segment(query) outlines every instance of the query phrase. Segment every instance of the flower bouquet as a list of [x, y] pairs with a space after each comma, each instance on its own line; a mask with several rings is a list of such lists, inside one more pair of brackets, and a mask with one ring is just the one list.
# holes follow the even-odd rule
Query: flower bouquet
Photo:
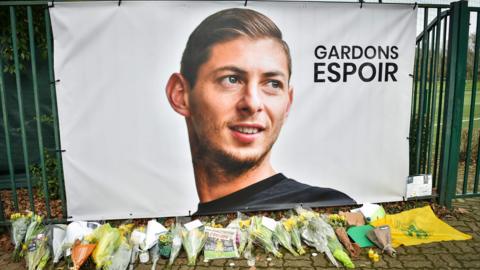
[[28, 247], [29, 247], [31, 242], [41, 233], [45, 234], [44, 228], [45, 229], [44, 225], [42, 224], [43, 218], [40, 216], [30, 213], [28, 215], [30, 219], [30, 221], [25, 234], [25, 238], [24, 243], [22, 247], [22, 252], [26, 252]]
[[170, 255], [172, 247], [172, 242], [173, 238], [171, 230], [170, 229], [167, 233], [163, 234], [160, 235], [158, 241], [159, 249], [159, 253], [160, 257], [165, 258], [165, 259], [170, 257]]
[[[28, 226], [30, 222], [30, 217], [27, 216], [20, 213], [15, 213], [11, 215], [10, 219], [12, 226], [12, 238], [14, 246], [13, 259], [14, 262], [17, 262], [20, 258], [20, 254], [22, 246], [22, 243], [25, 238]], [[31, 214], [31, 212], [28, 213]]]
[[144, 226], [139, 226], [132, 231], [130, 235], [130, 242], [129, 242], [132, 247], [132, 251], [130, 261], [130, 269], [133, 269], [133, 267], [136, 262], [138, 255], [139, 252], [141, 251], [140, 246], [143, 245], [146, 237], [145, 228]]
[[74, 244], [72, 248], [71, 258], [74, 265], [74, 270], [79, 270], [81, 266], [85, 263], [92, 253], [95, 248], [96, 244], [82, 243], [81, 242], [81, 241], [77, 239]]
[[328, 242], [328, 246], [334, 257], [339, 261], [347, 268], [353, 269], [355, 266], [348, 255], [344, 250], [341, 244], [336, 237], [334, 233], [333, 235], [329, 235], [327, 236]]
[[47, 226], [49, 232], [48, 235], [50, 241], [49, 244], [52, 248], [53, 264], [57, 264], [63, 255], [64, 247], [63, 249], [63, 244], [66, 234], [66, 230], [67, 226], [64, 224], [53, 224]]
[[279, 244], [285, 248], [295, 256], [299, 256], [299, 254], [293, 249], [292, 244], [292, 240], [291, 235], [284, 225], [283, 220], [281, 222], [277, 222], [274, 233], [274, 237], [278, 242]]
[[328, 224], [319, 217], [318, 213], [313, 212], [312, 210], [308, 210], [299, 206], [294, 209], [299, 214], [299, 220], [303, 223], [301, 231], [302, 238], [303, 238], [305, 243], [310, 246], [315, 248], [318, 251], [326, 254], [329, 260], [336, 266], [339, 266], [335, 259], [328, 247], [327, 235], [325, 231], [327, 227], [331, 228]]
[[177, 220], [177, 222], [172, 229], [171, 234], [172, 234], [172, 238], [171, 251], [170, 253], [168, 265], [171, 266], [178, 255], [182, 246], [182, 226]]
[[237, 231], [237, 236], [238, 250], [239, 254], [242, 254], [245, 248], [248, 241], [249, 233], [249, 228], [251, 223], [251, 219], [243, 214], [239, 212], [237, 212], [237, 218], [232, 221], [231, 222], [227, 227], [228, 228], [236, 229]]
[[[347, 268], [353, 268], [355, 267], [353, 263], [348, 255], [344, 250], [335, 233], [332, 227], [328, 223], [331, 219], [323, 214], [320, 220], [328, 222], [322, 222], [322, 230], [327, 237], [328, 245], [329, 250], [333, 253], [334, 258], [338, 260]], [[344, 219], [335, 216], [332, 218], [336, 221], [333, 223], [337, 226], [343, 226], [346, 224]]]
[[50, 257], [50, 250], [48, 246], [48, 239], [46, 236], [44, 228], [43, 230], [37, 231], [38, 233], [30, 237], [28, 244], [26, 255], [26, 259], [28, 270], [40, 270], [44, 269]]
[[296, 249], [298, 254], [301, 255], [305, 254], [306, 252], [302, 244], [301, 239], [301, 235], [299, 229], [299, 223], [296, 216], [292, 215], [287, 219], [282, 219], [281, 221], [286, 230], [290, 233], [291, 239], [291, 241], [293, 245]]
[[157, 263], [160, 257], [159, 251], [159, 247], [158, 240], [157, 243], [149, 250], [151, 261], [152, 259], [152, 265], [151, 270], [155, 270], [156, 268]]
[[131, 256], [132, 252], [132, 248], [130, 246], [126, 241], [123, 240], [118, 248], [113, 254], [111, 258], [111, 263], [109, 267], [107, 268], [110, 270], [123, 270], [127, 269], [130, 263]]
[[199, 226], [201, 227], [196, 227], [189, 230], [182, 226], [182, 244], [187, 254], [188, 262], [188, 266], [194, 266], [196, 263], [196, 259], [198, 254], [202, 249], [205, 243], [206, 239], [206, 235], [204, 231], [204, 226]]
[[261, 217], [256, 216], [252, 217], [252, 225], [253, 227], [251, 231], [251, 235], [255, 243], [260, 246], [264, 248], [267, 253], [269, 252], [273, 254], [275, 256], [279, 258], [283, 257], [283, 256], [278, 250], [275, 246], [273, 240], [273, 231], [269, 229], [265, 226], [262, 223], [262, 217]]
[[112, 262], [111, 260], [115, 251], [117, 250], [121, 243], [121, 236], [120, 231], [116, 228], [112, 228], [108, 223], [101, 226], [94, 230], [92, 234], [94, 235], [93, 239], [96, 240], [96, 247], [93, 252], [92, 256], [97, 268], [108, 267]]
[[328, 222], [333, 228], [338, 239], [343, 245], [347, 250], [352, 257], [357, 257], [359, 256], [361, 251], [360, 246], [356, 243], [352, 243], [349, 238], [346, 231], [345, 227], [348, 225], [346, 216], [343, 214], [333, 214], [328, 216]]

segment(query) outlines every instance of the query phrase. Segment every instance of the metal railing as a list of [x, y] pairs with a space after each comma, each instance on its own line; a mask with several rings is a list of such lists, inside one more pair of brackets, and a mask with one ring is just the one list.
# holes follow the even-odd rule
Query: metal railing
[[451, 4], [449, 9], [434, 8], [435, 18], [430, 23], [428, 20], [430, 8], [424, 7], [424, 28], [422, 32], [417, 38], [412, 99], [411, 129], [410, 136], [410, 174], [432, 174], [433, 182], [440, 203], [450, 206], [453, 198], [472, 196], [480, 196], [478, 192], [479, 164], [478, 160], [480, 125], [479, 118], [475, 116], [475, 111], [480, 112], [476, 107], [479, 38], [476, 34], [479, 28], [479, 23], [477, 19], [474, 31], [469, 31], [470, 14], [474, 13], [478, 18], [479, 8], [469, 7], [467, 1], [460, 1]]
[[[48, 9], [45, 2], [41, 3], [34, 2], [28, 3], [19, 1], [0, 6], [0, 96], [2, 120], [0, 126], [3, 130], [0, 145], [0, 165], [8, 165], [0, 168], [3, 177], [0, 182], [3, 189], [0, 195], [11, 199], [10, 208], [6, 211], [6, 198], [2, 198], [4, 202], [0, 214], [0, 224], [6, 224], [7, 212], [23, 210], [30, 210], [44, 215], [47, 221], [53, 222], [63, 220], [67, 217], [65, 199], [57, 113], [54, 75], [53, 68], [53, 55], [51, 27]], [[52, 213], [52, 203], [54, 205], [57, 213]]]
[[[0, 136], [0, 225], [8, 224], [6, 214], [15, 211], [28, 209], [46, 216], [47, 221], [54, 222], [64, 221], [67, 217], [56, 102], [51, 25], [46, 1], [0, 1], [0, 101], [1, 111]], [[414, 72], [413, 76], [410, 145], [410, 174], [428, 173], [433, 175], [434, 183], [440, 202], [448, 206], [454, 197], [478, 196], [480, 166], [478, 161], [480, 117], [475, 118], [475, 112], [480, 113], [476, 105], [478, 72], [479, 36], [475, 36], [474, 52], [469, 54], [468, 37], [469, 14], [474, 13], [478, 16], [480, 9], [469, 7], [465, 1], [444, 5], [421, 4], [417, 6], [424, 15], [423, 32], [417, 37]], [[468, 114], [462, 117], [464, 104], [468, 109]], [[468, 58], [473, 63], [471, 69], [467, 69]], [[463, 177], [457, 182], [457, 174], [463, 172]], [[468, 128], [462, 130], [462, 123], [468, 123]], [[429, 17], [433, 12], [436, 18], [429, 21]], [[475, 34], [480, 27], [477, 19]], [[462, 146], [462, 133], [465, 138]]]

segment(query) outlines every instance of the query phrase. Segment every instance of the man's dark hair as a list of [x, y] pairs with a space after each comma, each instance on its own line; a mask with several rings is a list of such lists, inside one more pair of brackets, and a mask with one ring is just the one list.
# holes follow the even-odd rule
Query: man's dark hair
[[189, 83], [192, 89], [195, 85], [198, 71], [200, 66], [208, 60], [211, 52], [211, 48], [216, 44], [229, 41], [244, 36], [254, 39], [263, 38], [271, 38], [277, 40], [284, 48], [288, 63], [289, 77], [291, 74], [291, 58], [288, 46], [285, 41], [283, 41], [281, 32], [274, 22], [264, 15], [254, 10], [237, 8], [233, 8], [220, 11], [211, 15], [201, 22], [191, 34], [189, 38], [181, 60], [181, 67], [180, 71]]

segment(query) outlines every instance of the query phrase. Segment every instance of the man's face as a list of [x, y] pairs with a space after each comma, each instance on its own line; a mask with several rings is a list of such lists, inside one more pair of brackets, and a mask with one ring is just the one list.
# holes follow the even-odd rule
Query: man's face
[[187, 122], [191, 138], [192, 147], [199, 149], [202, 155], [213, 155], [217, 159], [229, 159], [234, 162], [254, 164], [267, 155], [277, 138], [288, 113], [292, 99], [292, 90], [289, 86], [289, 76], [287, 56], [282, 46], [278, 41], [269, 38], [261, 39], [253, 39], [242, 37], [226, 42], [217, 44], [212, 47], [209, 60], [199, 67], [196, 84], [188, 93], [188, 100], [190, 112]]

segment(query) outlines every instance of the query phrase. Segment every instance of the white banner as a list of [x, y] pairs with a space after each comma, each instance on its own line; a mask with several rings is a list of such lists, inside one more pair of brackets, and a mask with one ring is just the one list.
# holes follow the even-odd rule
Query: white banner
[[[115, 2], [58, 2], [50, 10], [54, 39], [54, 66], [57, 83], [57, 96], [63, 159], [68, 212], [72, 219], [114, 219], [185, 215], [196, 212], [199, 199], [196, 189], [185, 119], [171, 108], [165, 93], [165, 87], [171, 74], [180, 70], [180, 61], [189, 35], [207, 16], [230, 7], [243, 8], [244, 2], [208, 2], [124, 1], [120, 6]], [[416, 11], [407, 5], [356, 4], [300, 2], [273, 2], [253, 1], [247, 7], [265, 15], [277, 25], [290, 49], [292, 61], [293, 102], [288, 118], [271, 153], [273, 167], [288, 177], [313, 186], [328, 187], [344, 192], [358, 202], [382, 202], [403, 200], [408, 172], [408, 140], [412, 79], [415, 41]]]

